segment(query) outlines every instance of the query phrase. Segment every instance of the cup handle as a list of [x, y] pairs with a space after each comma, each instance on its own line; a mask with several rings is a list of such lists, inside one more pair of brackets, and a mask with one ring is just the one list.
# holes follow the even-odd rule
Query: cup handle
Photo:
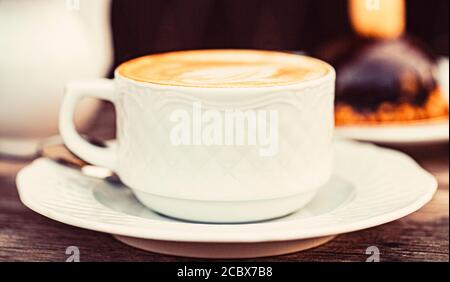
[[116, 171], [117, 158], [115, 150], [109, 146], [105, 148], [93, 145], [83, 139], [77, 131], [73, 119], [75, 109], [78, 102], [85, 97], [93, 97], [111, 102], [115, 105], [115, 89], [113, 80], [105, 79], [98, 79], [94, 80], [67, 83], [65, 90], [65, 95], [60, 109], [59, 122], [59, 130], [64, 142], [69, 149], [71, 151], [82, 159], [90, 163]]

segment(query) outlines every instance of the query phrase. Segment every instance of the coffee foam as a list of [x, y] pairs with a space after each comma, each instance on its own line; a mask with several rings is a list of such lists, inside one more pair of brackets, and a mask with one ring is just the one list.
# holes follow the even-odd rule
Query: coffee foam
[[328, 65], [321, 61], [308, 57], [279, 52], [248, 50], [197, 50], [195, 51], [181, 51], [145, 56], [127, 62], [118, 67], [118, 73], [124, 77], [139, 81], [158, 84], [178, 86], [219, 88], [224, 87], [262, 87], [293, 84], [303, 81], [316, 79], [325, 76], [329, 70]]

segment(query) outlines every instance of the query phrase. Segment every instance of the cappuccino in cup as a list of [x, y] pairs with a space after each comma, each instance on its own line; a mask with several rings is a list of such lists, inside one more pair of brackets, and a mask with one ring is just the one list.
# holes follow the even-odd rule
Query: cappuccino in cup
[[[116, 172], [124, 183], [131, 188], [142, 204], [155, 211], [176, 218], [195, 221], [230, 223], [256, 221], [279, 217], [296, 211], [311, 201], [317, 191], [330, 177], [332, 170], [332, 147], [334, 86], [335, 72], [327, 63], [310, 57], [270, 51], [248, 50], [197, 50], [173, 52], [146, 56], [123, 63], [116, 69], [114, 80], [79, 81], [68, 84], [60, 116], [60, 131], [68, 148], [85, 161], [108, 168]], [[77, 102], [88, 96], [110, 101], [115, 105], [117, 116], [117, 139], [111, 148], [100, 148], [87, 143], [76, 131], [72, 121]]]
[[118, 69], [118, 73], [123, 76], [137, 81], [173, 86], [209, 88], [269, 87], [293, 84], [303, 81], [313, 80], [325, 76], [329, 71], [328, 65], [311, 58], [281, 53], [265, 51], [209, 50], [207, 51], [192, 51], [174, 52], [156, 55], [152, 55], [132, 60], [121, 65]]

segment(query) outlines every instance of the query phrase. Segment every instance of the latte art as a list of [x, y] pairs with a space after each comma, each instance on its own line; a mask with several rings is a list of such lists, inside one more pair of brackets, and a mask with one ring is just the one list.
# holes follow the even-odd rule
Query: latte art
[[191, 87], [260, 87], [295, 84], [304, 81], [316, 79], [326, 75], [328, 71], [327, 65], [319, 60], [308, 57], [279, 52], [248, 50], [199, 50], [197, 51], [181, 51], [147, 56], [135, 59], [121, 65], [118, 69], [120, 75], [134, 80], [158, 84]]
[[268, 66], [254, 67], [234, 65], [232, 66], [218, 66], [205, 69], [189, 71], [180, 75], [180, 81], [188, 84], [192, 83], [194, 84], [200, 81], [207, 84], [215, 84], [219, 81], [223, 83], [241, 83], [251, 81], [256, 81], [269, 80], [278, 81], [282, 78], [277, 78], [276, 75], [278, 68], [274, 66]]

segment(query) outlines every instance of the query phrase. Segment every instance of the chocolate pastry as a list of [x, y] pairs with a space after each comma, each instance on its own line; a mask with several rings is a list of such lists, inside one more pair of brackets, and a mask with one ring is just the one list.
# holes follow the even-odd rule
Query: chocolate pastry
[[350, 40], [345, 40], [326, 47], [326, 52], [321, 52], [319, 56], [333, 65], [337, 71], [336, 94], [336, 125], [350, 124], [409, 121], [442, 117], [448, 115], [448, 106], [441, 94], [440, 89], [435, 77], [436, 67], [436, 59], [417, 42], [410, 38], [404, 36], [399, 38], [386, 40], [374, 39], [367, 39], [356, 37]]

